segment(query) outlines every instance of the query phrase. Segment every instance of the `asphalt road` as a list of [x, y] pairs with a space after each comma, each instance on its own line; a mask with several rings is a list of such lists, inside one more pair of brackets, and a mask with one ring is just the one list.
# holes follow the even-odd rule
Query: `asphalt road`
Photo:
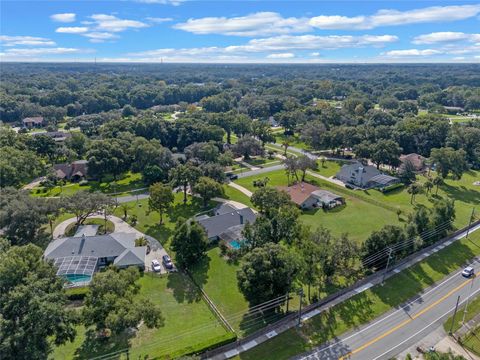
[[[480, 293], [480, 279], [467, 279], [461, 276], [461, 268], [436, 285], [427, 289], [411, 302], [387, 313], [376, 320], [349, 333], [345, 334], [329, 343], [325, 344], [309, 353], [295, 358], [297, 359], [320, 360], [338, 359], [343, 360], [376, 360], [389, 359], [416, 344], [444, 322], [449, 316], [453, 315], [458, 296], [460, 296], [460, 305], [466, 302], [468, 297]], [[480, 267], [480, 258], [471, 263], [478, 271]], [[463, 313], [458, 311], [457, 319], [462, 319]]]

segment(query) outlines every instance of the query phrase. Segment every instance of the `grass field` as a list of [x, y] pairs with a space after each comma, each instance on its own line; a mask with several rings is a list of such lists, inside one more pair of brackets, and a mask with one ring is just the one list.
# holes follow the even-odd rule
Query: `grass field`
[[141, 288], [138, 296], [147, 298], [160, 306], [162, 314], [165, 319], [163, 328], [151, 329], [141, 326], [136, 334], [130, 337], [126, 335], [116, 337], [107, 342], [90, 340], [86, 337], [85, 328], [81, 326], [77, 327], [78, 334], [74, 342], [58, 347], [52, 355], [51, 359], [86, 359], [130, 347], [130, 359], [144, 358], [147, 354], [150, 359], [155, 358], [165, 359], [180, 356], [191, 351], [196, 347], [218, 342], [230, 336], [211, 312], [201, 297], [200, 293], [187, 277], [179, 273], [175, 273], [164, 277], [145, 274], [139, 281]]
[[[346, 232], [354, 239], [359, 242], [363, 242], [370, 234], [374, 230], [380, 229], [383, 225], [400, 223], [395, 212], [386, 210], [376, 205], [350, 195], [352, 193], [349, 189], [339, 188], [346, 199], [346, 205], [329, 211], [319, 209], [304, 211], [300, 218], [304, 223], [314, 228], [322, 225], [331, 230], [333, 234], [338, 236]], [[239, 179], [235, 181], [237, 183], [252, 191], [258, 190], [253, 185], [253, 180], [260, 179], [267, 177], [270, 179], [268, 183], [269, 186], [277, 186], [286, 185], [287, 179], [284, 170], [279, 170], [265, 174]], [[306, 180], [322, 188], [334, 191], [331, 187], [336, 185], [331, 184], [317, 178], [307, 175]], [[366, 221], [366, 219], [375, 219], [375, 222]]]
[[44, 197], [65, 196], [71, 195], [80, 190], [89, 191], [93, 192], [98, 191], [106, 193], [120, 193], [146, 187], [143, 181], [140, 173], [135, 173], [127, 172], [114, 183], [112, 178], [105, 178], [101, 183], [97, 181], [89, 181], [88, 184], [82, 186], [78, 183], [68, 183], [62, 187], [56, 186], [50, 189], [46, 189], [42, 187], [37, 187], [31, 190], [31, 194], [34, 196]]
[[[183, 204], [183, 192], [175, 193], [175, 200], [172, 207], [163, 217], [163, 225], [159, 224], [160, 217], [158, 212], [149, 212], [148, 199], [139, 200], [138, 203], [134, 201], [127, 203], [132, 207], [128, 212], [129, 217], [126, 222], [131, 222], [131, 215], [137, 215], [137, 222], [134, 227], [140, 231], [157, 239], [165, 248], [169, 249], [169, 242], [173, 234], [176, 227], [176, 223], [180, 217], [187, 219], [203, 211], [208, 210], [203, 208], [202, 200], [198, 198], [189, 196], [187, 204]], [[116, 208], [114, 215], [119, 217], [123, 217], [123, 212], [121, 208]], [[208, 208], [212, 208], [217, 204], [211, 200]]]
[[480, 355], [480, 327], [477, 327], [477, 328], [473, 330], [467, 335], [463, 337], [462, 342], [465, 347], [469, 349], [474, 353], [478, 355]]
[[305, 322], [303, 328], [289, 330], [247, 352], [241, 354], [235, 359], [254, 360], [258, 359], [269, 360], [278, 360], [285, 359], [308, 350], [340, 335], [345, 332], [368, 322], [388, 311], [404, 303], [427, 287], [440, 280], [450, 273], [462, 267], [467, 261], [480, 254], [480, 230], [471, 235], [469, 239], [465, 239], [456, 242], [410, 268], [388, 279], [384, 286], [376, 286], [356, 296]]
[[311, 149], [306, 143], [301, 140], [299, 134], [296, 134], [292, 136], [287, 136], [282, 133], [276, 133], [274, 134], [277, 146], [278, 145], [282, 145], [284, 141], [288, 138], [289, 142], [289, 146], [292, 146], [298, 148], [307, 150]]

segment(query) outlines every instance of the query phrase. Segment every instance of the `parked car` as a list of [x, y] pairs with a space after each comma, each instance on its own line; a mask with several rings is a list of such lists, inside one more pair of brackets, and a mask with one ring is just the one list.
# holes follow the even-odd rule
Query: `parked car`
[[160, 272], [161, 270], [161, 266], [158, 260], [157, 259], [153, 259], [155, 260], [152, 260], [152, 268], [154, 272]]
[[462, 272], [462, 276], [463, 276], [468, 278], [474, 275], [474, 271], [473, 267], [469, 266], [470, 267], [466, 267]]
[[167, 255], [163, 255], [162, 260], [163, 263], [166, 269], [170, 270], [173, 269], [173, 264], [170, 257]]
[[231, 180], [235, 180], [238, 179], [238, 175], [231, 172], [227, 172], [226, 175], [227, 178]]

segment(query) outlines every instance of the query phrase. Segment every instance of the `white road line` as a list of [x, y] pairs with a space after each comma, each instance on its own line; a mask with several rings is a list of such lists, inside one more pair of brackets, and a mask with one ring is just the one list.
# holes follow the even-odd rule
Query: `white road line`
[[[383, 353], [372, 360], [376, 360], [402, 345], [428, 328], [452, 312], [455, 308], [455, 306], [448, 311], [433, 321], [428, 325], [423, 328], [408, 338], [391, 348], [387, 351]], [[480, 289], [478, 289], [470, 296], [474, 296], [476, 293], [480, 292]], [[465, 299], [459, 303], [459, 306], [463, 304], [468, 299]]]

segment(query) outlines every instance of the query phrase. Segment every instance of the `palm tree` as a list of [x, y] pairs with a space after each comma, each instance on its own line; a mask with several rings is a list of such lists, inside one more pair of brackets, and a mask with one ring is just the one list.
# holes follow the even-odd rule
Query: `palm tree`
[[122, 203], [120, 206], [121, 210], [122, 210], [124, 215], [123, 219], [126, 220], [128, 215], [128, 211], [133, 208], [132, 207], [130, 204], [126, 203]]
[[434, 185], [431, 179], [429, 177], [425, 183], [424, 183], [423, 187], [425, 188], [426, 192], [426, 194], [429, 194], [432, 189]]
[[444, 179], [439, 175], [433, 179], [433, 185], [437, 186], [436, 187], [436, 191], [435, 195], [439, 194], [438, 193], [439, 186], [443, 185], [444, 183]]
[[415, 195], [421, 192], [421, 185], [420, 185], [417, 183], [413, 183], [408, 187], [407, 191], [410, 195], [411, 193], [411, 203], [412, 205], [415, 199]]
[[287, 154], [287, 150], [290, 145], [292, 141], [292, 138], [290, 136], [286, 136], [283, 140], [281, 145], [284, 149], [284, 155], [286, 158]]

